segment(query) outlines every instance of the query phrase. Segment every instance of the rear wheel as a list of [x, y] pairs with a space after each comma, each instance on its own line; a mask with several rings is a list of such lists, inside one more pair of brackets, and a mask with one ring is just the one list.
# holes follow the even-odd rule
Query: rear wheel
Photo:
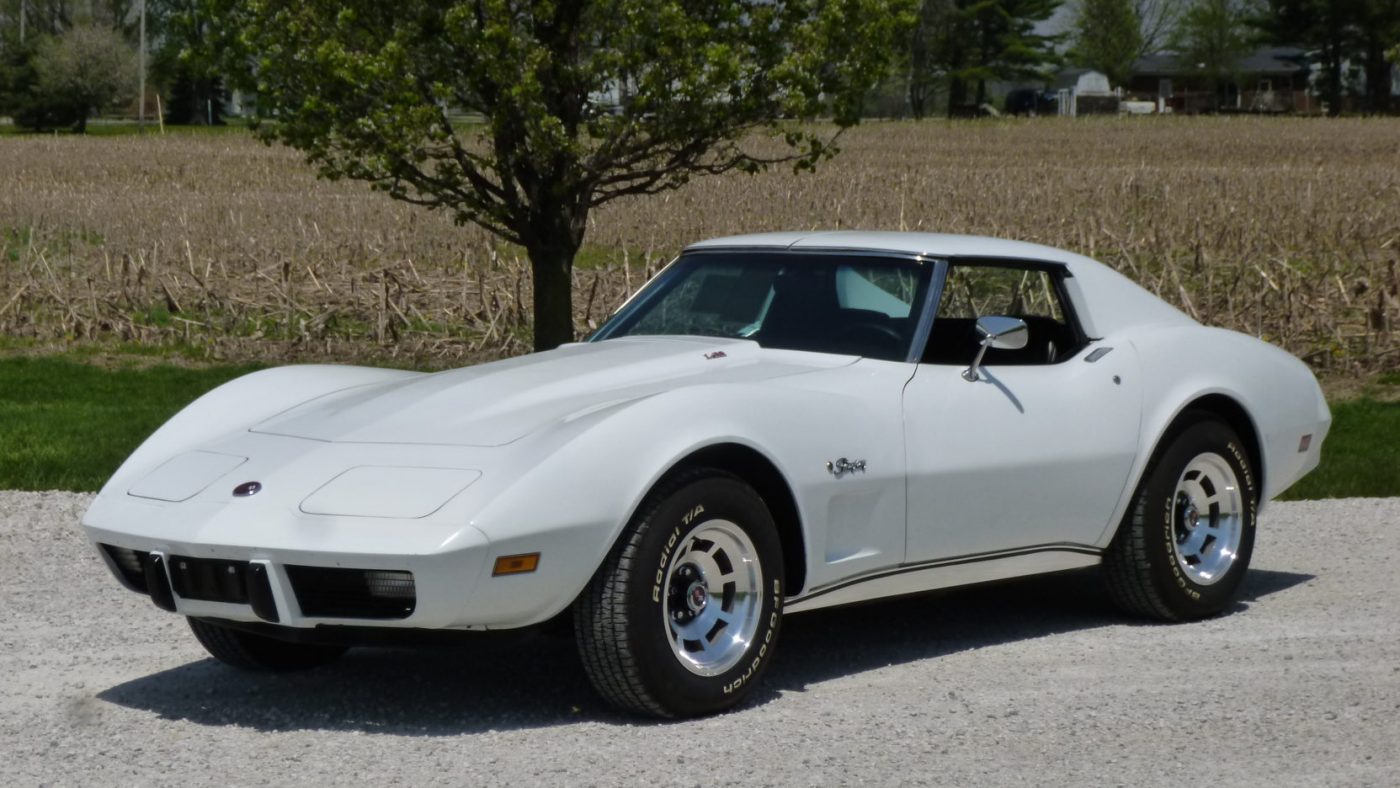
[[1231, 428], [1207, 414], [1177, 434], [1148, 469], [1114, 541], [1105, 555], [1105, 570], [1111, 595], [1117, 604], [1130, 613], [1176, 622], [1219, 614], [1233, 600], [1250, 562], [1255, 534], [1255, 517], [1258, 494], [1246, 450]]
[[190, 629], [209, 654], [219, 661], [236, 668], [255, 671], [293, 671], [321, 666], [335, 661], [346, 651], [346, 647], [287, 642], [192, 618], [187, 618]]
[[781, 549], [771, 515], [760, 497], [737, 477], [715, 470], [695, 470], [680, 475], [652, 492], [575, 607], [575, 629], [584, 666], [595, 688], [611, 703], [626, 710], [666, 717], [689, 716], [715, 712], [737, 704], [747, 695], [773, 657], [780, 626], [783, 570]]

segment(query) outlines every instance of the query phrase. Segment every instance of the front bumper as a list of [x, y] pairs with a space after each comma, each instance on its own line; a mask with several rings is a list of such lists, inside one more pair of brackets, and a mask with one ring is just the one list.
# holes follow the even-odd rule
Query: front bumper
[[111, 570], [125, 587], [150, 596], [157, 607], [176, 613], [181, 609], [178, 600], [197, 612], [198, 602], [246, 607], [261, 621], [276, 624], [294, 615], [306, 622], [322, 619], [399, 620], [413, 616], [418, 598], [412, 573], [406, 571], [278, 565], [266, 560], [249, 561], [210, 559], [135, 550], [101, 543], [98, 550]]
[[[212, 515], [189, 504], [155, 506], [120, 498], [114, 507], [100, 507], [112, 519], [133, 525], [99, 526], [90, 517], [84, 528], [88, 538], [122, 585], [149, 596], [158, 606], [186, 616], [310, 629], [333, 626], [476, 631], [525, 628], [549, 620], [572, 602], [593, 568], [575, 560], [595, 539], [596, 527], [581, 526], [529, 532], [494, 542], [474, 526], [446, 522], [373, 520], [368, 518], [314, 517], [291, 512], [228, 507]], [[497, 559], [527, 553], [542, 553], [536, 572], [494, 576], [491, 569]]]
[[[462, 630], [517, 629], [544, 622], [569, 606], [596, 568], [597, 547], [617, 516], [544, 494], [502, 495], [537, 464], [538, 449], [514, 452], [446, 446], [342, 445], [243, 432], [199, 449], [248, 460], [199, 489], [131, 490], [153, 471], [122, 472], [101, 492], [82, 520], [85, 533], [124, 584], [149, 595], [163, 606], [186, 616], [252, 623], [307, 629], [328, 626]], [[442, 504], [439, 493], [426, 494], [421, 487], [353, 498], [354, 485], [323, 506], [313, 494], [350, 469], [453, 469], [493, 468]], [[537, 571], [493, 577], [491, 568], [498, 557], [541, 553]], [[376, 582], [404, 589], [411, 577], [412, 600], [372, 591]], [[230, 491], [254, 479], [262, 485], [254, 496], [238, 496]], [[432, 504], [413, 511], [384, 506], [422, 498]], [[142, 567], [139, 579], [123, 575], [118, 560]], [[145, 569], [149, 554], [160, 559], [148, 575]], [[341, 513], [359, 508], [370, 510], [360, 515]]]
[[445, 555], [368, 556], [361, 554], [287, 554], [275, 551], [232, 548], [214, 549], [201, 545], [153, 544], [121, 534], [91, 533], [101, 557], [122, 586], [150, 597], [157, 607], [186, 616], [302, 628], [345, 625], [402, 628], [486, 629], [491, 625], [510, 626], [498, 613], [471, 603], [474, 588], [486, 560], [485, 542], [476, 550], [461, 550]]

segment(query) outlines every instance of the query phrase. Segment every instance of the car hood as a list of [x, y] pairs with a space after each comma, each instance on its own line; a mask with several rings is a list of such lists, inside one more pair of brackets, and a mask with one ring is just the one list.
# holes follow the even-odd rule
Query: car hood
[[454, 370], [347, 389], [306, 402], [253, 426], [252, 432], [334, 442], [454, 445], [489, 447], [509, 444], [548, 424], [684, 386], [767, 380], [854, 363], [855, 357], [763, 349], [752, 341], [691, 337], [648, 337], [569, 345], [546, 352]]

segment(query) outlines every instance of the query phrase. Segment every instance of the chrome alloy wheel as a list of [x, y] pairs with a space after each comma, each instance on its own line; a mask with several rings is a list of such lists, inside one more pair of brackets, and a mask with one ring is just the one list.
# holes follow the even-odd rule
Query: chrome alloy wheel
[[1225, 575], [1236, 560], [1243, 532], [1244, 512], [1244, 499], [1236, 474], [1224, 457], [1214, 453], [1203, 453], [1194, 458], [1187, 466], [1176, 485], [1173, 516], [1173, 551], [1179, 567], [1194, 583], [1204, 586], [1213, 584]]
[[755, 546], [743, 529], [729, 521], [716, 519], [702, 524], [688, 535], [668, 569], [664, 582], [666, 593], [662, 609], [673, 653], [684, 667], [699, 676], [716, 676], [732, 668], [743, 658], [758, 627], [762, 604], [763, 575]]

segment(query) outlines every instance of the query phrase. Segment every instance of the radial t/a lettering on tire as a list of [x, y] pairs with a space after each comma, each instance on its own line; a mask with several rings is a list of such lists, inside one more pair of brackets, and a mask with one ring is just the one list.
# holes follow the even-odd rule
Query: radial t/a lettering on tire
[[583, 663], [596, 689], [611, 703], [624, 709], [666, 717], [690, 716], [711, 713], [733, 706], [750, 692], [772, 659], [780, 630], [783, 589], [782, 552], [770, 511], [755, 491], [736, 476], [717, 470], [699, 469], [682, 472], [652, 491], [575, 606], [575, 627]]
[[1243, 444], [1230, 427], [1209, 414], [1186, 414], [1193, 421], [1175, 434], [1153, 459], [1104, 558], [1105, 573], [1112, 599], [1127, 612], [1168, 621], [1190, 620], [1215, 615], [1232, 602], [1249, 565], [1254, 541], [1258, 494], [1256, 478]]

